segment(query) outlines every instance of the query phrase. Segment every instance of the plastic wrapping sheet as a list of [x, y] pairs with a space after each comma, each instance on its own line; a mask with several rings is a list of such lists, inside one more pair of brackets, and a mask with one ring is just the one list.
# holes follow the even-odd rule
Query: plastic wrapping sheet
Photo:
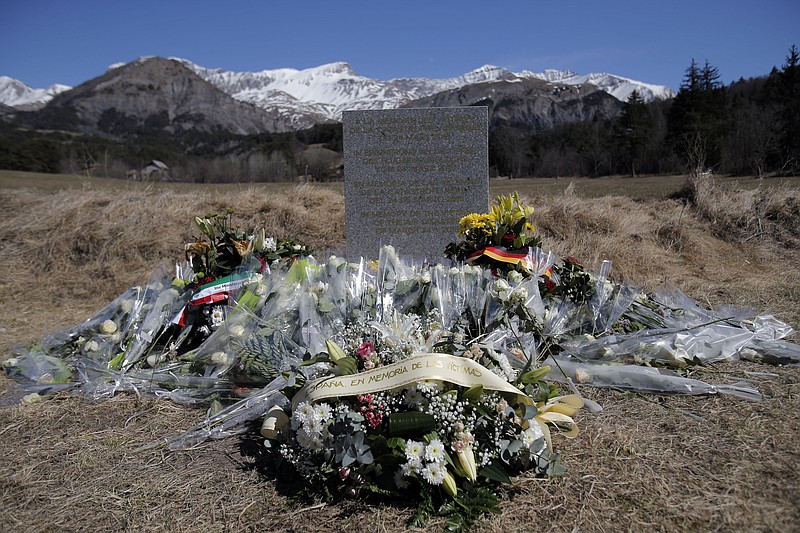
[[709, 363], [729, 359], [735, 359], [740, 351], [753, 339], [754, 333], [742, 328], [718, 323], [702, 327], [680, 330], [644, 330], [626, 335], [613, 335], [597, 338], [589, 336], [581, 336], [562, 342], [566, 352], [575, 357], [585, 360], [653, 362], [671, 366], [683, 366], [691, 362]]
[[741, 357], [749, 361], [765, 363], [775, 365], [800, 365], [800, 345], [781, 340], [766, 340], [759, 338], [754, 338], [741, 352]]
[[[275, 390], [301, 374], [306, 378], [331, 372], [326, 363], [300, 367], [302, 361], [326, 351], [325, 341], [339, 336], [346, 325], [356, 320], [370, 325], [381, 336], [418, 354], [433, 351], [440, 339], [482, 345], [485, 355], [503, 374], [537, 366], [551, 353], [551, 379], [585, 385], [663, 394], [730, 394], [756, 400], [759, 393], [747, 384], [709, 384], [641, 364], [679, 367], [740, 358], [776, 364], [800, 364], [800, 347], [784, 340], [794, 330], [771, 315], [755, 316], [747, 309], [728, 307], [706, 310], [676, 288], [667, 285], [648, 297], [633, 285], [611, 283], [609, 262], [593, 278], [594, 295], [581, 304], [564, 297], [543, 298], [538, 285], [546, 279], [558, 282], [552, 271], [557, 255], [531, 248], [526, 263], [529, 277], [513, 271], [501, 280], [490, 270], [468, 264], [428, 265], [421, 261], [401, 259], [393, 248], [385, 247], [376, 265], [363, 259], [352, 264], [333, 256], [321, 263], [312, 258], [296, 260], [288, 270], [256, 272], [261, 263], [245, 261], [243, 286], [228, 299], [224, 320], [202, 337], [196, 325], [178, 326], [173, 321], [192, 294], [160, 272], [144, 287], [132, 287], [83, 323], [48, 336], [39, 345], [17, 350], [3, 363], [8, 374], [21, 382], [13, 397], [71, 389], [96, 400], [123, 391], [152, 395], [198, 406], [219, 398], [235, 402], [184, 436], [169, 441], [170, 447], [189, 447], [205, 439], [233, 434], [285, 399]], [[194, 278], [190, 268], [178, 264], [175, 277], [185, 281]], [[243, 399], [238, 396], [243, 387], [258, 387], [271, 384]], [[420, 322], [439, 329], [419, 335]], [[468, 328], [475, 339], [459, 338]]]
[[566, 383], [568, 378], [578, 385], [587, 385], [597, 387], [611, 388], [656, 394], [673, 394], [696, 395], [724, 393], [749, 400], [760, 400], [762, 396], [756, 389], [746, 384], [711, 384], [698, 380], [683, 377], [669, 371], [646, 366], [596, 362], [579, 362], [563, 357], [550, 357], [543, 362], [552, 367], [547, 379]]

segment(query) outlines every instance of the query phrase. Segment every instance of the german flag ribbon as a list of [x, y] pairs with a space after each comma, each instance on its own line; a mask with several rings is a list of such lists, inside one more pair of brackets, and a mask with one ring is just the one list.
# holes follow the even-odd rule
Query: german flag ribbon
[[528, 252], [510, 252], [505, 247], [499, 246], [494, 246], [492, 247], [487, 247], [477, 251], [470, 255], [466, 262], [470, 263], [475, 262], [481, 258], [486, 257], [496, 261], [517, 265], [521, 263], [527, 267], [528, 257]]

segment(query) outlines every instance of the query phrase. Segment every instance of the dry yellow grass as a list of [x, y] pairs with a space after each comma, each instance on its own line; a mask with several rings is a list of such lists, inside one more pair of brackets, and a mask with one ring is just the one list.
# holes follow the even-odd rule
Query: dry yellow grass
[[[725, 397], [645, 397], [585, 388], [585, 394], [604, 406], [604, 413], [576, 415], [583, 433], [574, 441], [556, 441], [568, 471], [564, 477], [544, 481], [522, 475], [503, 495], [503, 513], [482, 523], [486, 531], [794, 531], [800, 523], [800, 368], [771, 368], [742, 362], [692, 370], [693, 376], [713, 382], [745, 377], [744, 371], [770, 372], [776, 376], [750, 377], [766, 396], [760, 403]], [[5, 456], [0, 468], [0, 530], [9, 531], [346, 531], [402, 531], [413, 510], [402, 502], [349, 501], [330, 506], [311, 501], [294, 504], [288, 499], [290, 480], [278, 479], [259, 453], [258, 439], [234, 438], [208, 443], [188, 452], [136, 451], [141, 446], [195, 424], [203, 413], [186, 407], [125, 395], [97, 403], [62, 394], [49, 402], [0, 407], [0, 428]], [[240, 187], [227, 190], [87, 187], [68, 190], [0, 189], [0, 354], [7, 354], [15, 344], [38, 341], [48, 332], [83, 320], [129, 286], [145, 281], [157, 265], [168, 269], [180, 256], [183, 243], [197, 234], [191, 218], [232, 206], [240, 225], [263, 224], [276, 235], [297, 237], [320, 249], [341, 247], [343, 240], [343, 199], [337, 191], [312, 187], [275, 191]], [[714, 188], [690, 205], [678, 200], [634, 200], [620, 196], [589, 198], [571, 193], [543, 196], [527, 193], [537, 208], [535, 219], [549, 248], [582, 258], [590, 267], [612, 258], [614, 276], [653, 287], [668, 279], [702, 303], [748, 305], [800, 327], [800, 250], [790, 237], [800, 224], [797, 189], [785, 189], [763, 202], [786, 206], [779, 217], [756, 213], [756, 225], [737, 224], [733, 215], [755, 204]], [[444, 523], [433, 520], [427, 530], [440, 530]], [[0, 378], [0, 392], [14, 384]]]

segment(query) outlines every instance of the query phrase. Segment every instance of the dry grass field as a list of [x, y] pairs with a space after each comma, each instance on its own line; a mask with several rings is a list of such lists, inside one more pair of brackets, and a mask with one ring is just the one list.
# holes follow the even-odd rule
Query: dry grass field
[[[564, 476], [547, 480], [521, 476], [503, 494], [502, 514], [489, 517], [480, 525], [484, 531], [797, 531], [800, 517], [800, 368], [733, 362], [692, 370], [691, 375], [714, 383], [749, 378], [765, 396], [759, 403], [723, 396], [647, 396], [587, 388], [581, 391], [604, 407], [602, 414], [577, 413], [581, 434], [574, 440], [557, 439], [556, 446], [568, 471]], [[351, 501], [338, 504], [290, 500], [291, 486], [260, 459], [259, 438], [238, 437], [207, 443], [187, 452], [137, 451], [140, 447], [196, 424], [204, 412], [165, 401], [123, 395], [101, 403], [61, 394], [41, 404], [0, 406], [0, 434], [4, 450], [0, 471], [0, 531], [403, 531], [414, 510], [403, 502]], [[0, 172], [0, 357], [17, 345], [35, 342], [49, 332], [81, 321], [129, 287], [146, 281], [157, 266], [169, 267], [181, 256], [183, 243], [194, 237], [193, 216], [232, 207], [241, 226], [261, 224], [275, 235], [300, 238], [321, 250], [342, 248], [344, 231], [342, 186], [205, 186], [182, 184], [135, 184], [119, 181]], [[694, 202], [665, 198], [685, 185], [684, 177], [593, 180], [520, 180], [491, 182], [492, 195], [517, 189], [536, 207], [535, 221], [548, 248], [583, 259], [591, 268], [611, 258], [614, 279], [635, 281], [650, 289], [669, 280], [704, 305], [734, 304], [773, 314], [800, 330], [800, 185], [797, 180], [740, 180], [740, 184], [703, 181], [693, 182]], [[0, 400], [14, 382], [0, 376]], [[440, 531], [445, 523], [433, 519], [427, 530]]]

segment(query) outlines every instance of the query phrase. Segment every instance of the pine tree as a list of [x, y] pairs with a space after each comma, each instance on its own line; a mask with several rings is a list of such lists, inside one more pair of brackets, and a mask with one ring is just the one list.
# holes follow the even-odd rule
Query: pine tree
[[783, 172], [789, 174], [797, 174], [800, 170], [800, 55], [796, 45], [792, 45], [786, 58], [786, 62], [776, 77], [776, 86], [780, 108], [779, 116], [780, 140]]
[[623, 152], [622, 157], [630, 171], [632, 176], [636, 176], [637, 168], [641, 168], [647, 150], [652, 128], [652, 121], [646, 105], [637, 91], [633, 91], [629, 96], [619, 120], [618, 140]]
[[687, 70], [680, 88], [670, 110], [668, 140], [676, 154], [694, 167], [712, 168], [720, 165], [723, 141], [728, 127], [726, 91], [719, 81], [719, 71], [707, 61], [702, 68], [693, 60]]

